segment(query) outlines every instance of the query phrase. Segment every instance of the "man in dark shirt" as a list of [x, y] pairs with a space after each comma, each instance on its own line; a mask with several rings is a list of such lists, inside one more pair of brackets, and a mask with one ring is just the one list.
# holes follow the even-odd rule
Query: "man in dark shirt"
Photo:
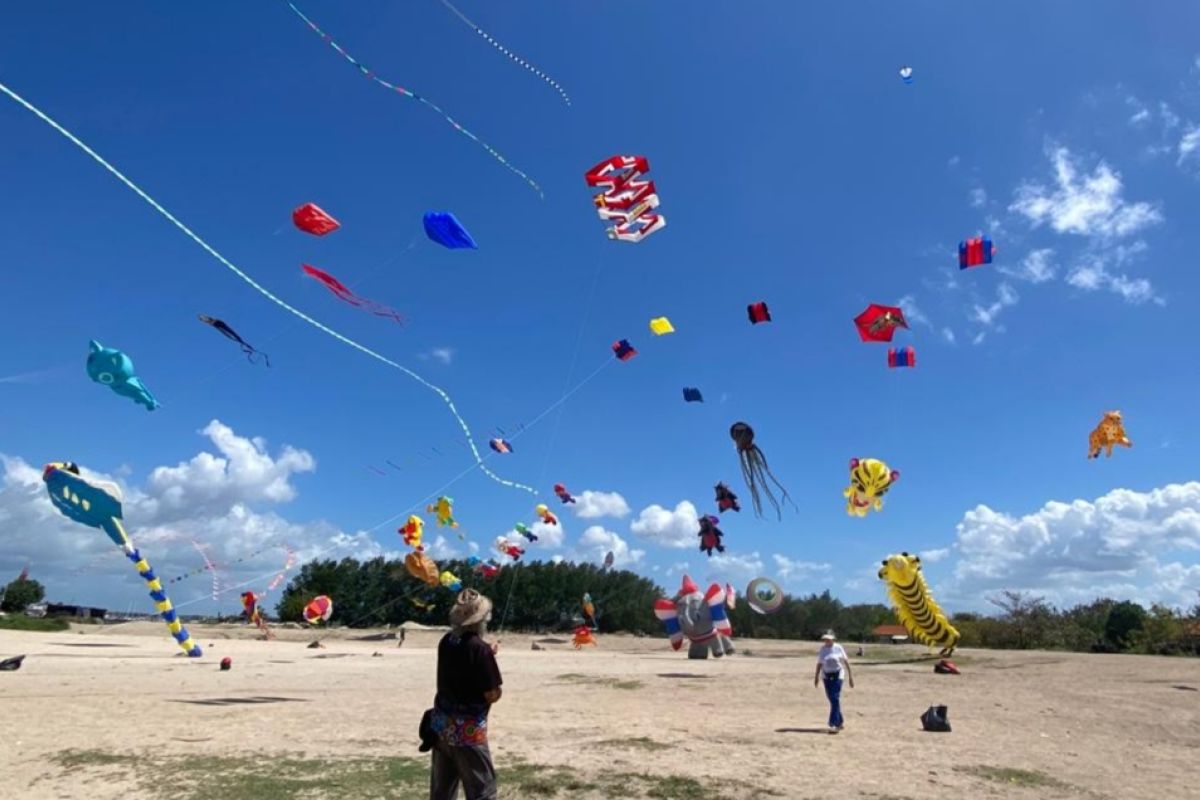
[[495, 650], [482, 639], [492, 611], [491, 601], [472, 589], [465, 589], [459, 595], [450, 613], [451, 632], [444, 636], [438, 645], [437, 692], [430, 719], [432, 731], [436, 738], [433, 744], [430, 795], [431, 800], [455, 800], [461, 783], [469, 800], [494, 800], [497, 796], [496, 775], [488, 747], [487, 720], [490, 706], [500, 699], [502, 679], [495, 658]]

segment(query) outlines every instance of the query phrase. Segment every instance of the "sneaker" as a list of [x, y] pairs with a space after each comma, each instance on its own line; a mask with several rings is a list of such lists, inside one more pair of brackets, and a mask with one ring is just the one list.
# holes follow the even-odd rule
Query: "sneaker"
[[829, 730], [829, 734], [832, 735], [836, 735], [839, 731], [840, 729], [836, 727], [830, 727]]

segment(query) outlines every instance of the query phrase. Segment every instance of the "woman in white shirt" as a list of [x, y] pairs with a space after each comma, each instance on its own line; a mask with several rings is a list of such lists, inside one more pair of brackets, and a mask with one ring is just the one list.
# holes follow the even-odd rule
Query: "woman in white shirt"
[[814, 687], [818, 686], [823, 676], [825, 692], [830, 703], [829, 728], [830, 734], [836, 734], [845, 727], [840, 705], [840, 694], [844, 677], [848, 679], [850, 688], [855, 686], [848, 658], [842, 646], [837, 644], [833, 632], [829, 631], [822, 638], [822, 646], [818, 653], [816, 671], [814, 675]]

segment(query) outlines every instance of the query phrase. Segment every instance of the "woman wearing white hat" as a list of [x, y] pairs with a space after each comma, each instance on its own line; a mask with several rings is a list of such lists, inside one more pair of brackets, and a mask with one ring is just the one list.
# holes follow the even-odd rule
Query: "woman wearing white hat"
[[430, 800], [455, 800], [461, 783], [469, 800], [494, 800], [497, 796], [496, 774], [488, 746], [487, 721], [490, 706], [500, 699], [502, 679], [495, 658], [495, 649], [482, 639], [492, 612], [492, 603], [488, 598], [471, 589], [465, 589], [458, 596], [449, 616], [452, 630], [443, 637], [438, 646], [437, 692], [433, 709], [429, 713], [429, 741], [422, 735], [424, 749], [429, 745], [433, 749], [430, 791]]
[[844, 675], [848, 680], [850, 688], [855, 686], [848, 658], [842, 646], [836, 643], [836, 638], [832, 630], [821, 636], [822, 646], [818, 652], [816, 671], [814, 677], [814, 687], [818, 686], [823, 676], [825, 692], [830, 703], [829, 728], [830, 734], [836, 734], [844, 728], [844, 721], [840, 706], [840, 696]]

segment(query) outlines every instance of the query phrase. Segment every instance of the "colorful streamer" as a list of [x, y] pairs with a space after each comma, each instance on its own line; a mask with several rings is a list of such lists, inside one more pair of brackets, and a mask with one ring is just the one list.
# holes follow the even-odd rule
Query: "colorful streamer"
[[536, 67], [508, 49], [479, 27], [447, 0], [441, 0], [442, 4], [476, 32], [495, 48], [512, 61], [518, 64], [540, 78], [558, 93], [567, 106], [571, 106], [571, 100], [563, 88], [559, 83]]
[[357, 60], [288, 0], [287, 4], [292, 11], [309, 26], [308, 27], [366, 77], [387, 89], [419, 102], [437, 113], [456, 130], [479, 145], [501, 164], [520, 177], [544, 199], [544, 194], [539, 185], [528, 175], [513, 165], [500, 153], [458, 122], [446, 112], [431, 101], [403, 87], [394, 84], [382, 78]]
[[[29, 111], [89, 156], [215, 259], [261, 295], [298, 318], [340, 342], [372, 358], [401, 372], [436, 394], [442, 399], [466, 436], [477, 467], [492, 480], [510, 488], [519, 489], [536, 495], [537, 491], [533, 487], [502, 478], [488, 469], [473, 440], [471, 430], [448, 394], [413, 371], [325, 325], [279, 298], [230, 261], [84, 142], [4, 84], [0, 82], [0, 91]], [[577, 387], [550, 407], [555, 408], [581, 387]]]
[[219, 588], [219, 576], [216, 567], [209, 558], [206, 551], [200, 544], [193, 540], [190, 542], [201, 556], [204, 562], [204, 569], [212, 572], [212, 598], [214, 602], [218, 602], [220, 593]]
[[303, 272], [321, 283], [334, 295], [345, 302], [377, 316], [388, 317], [401, 324], [405, 324], [405, 318], [397, 311], [375, 301], [357, 295], [331, 274], [307, 264], [302, 264]]

